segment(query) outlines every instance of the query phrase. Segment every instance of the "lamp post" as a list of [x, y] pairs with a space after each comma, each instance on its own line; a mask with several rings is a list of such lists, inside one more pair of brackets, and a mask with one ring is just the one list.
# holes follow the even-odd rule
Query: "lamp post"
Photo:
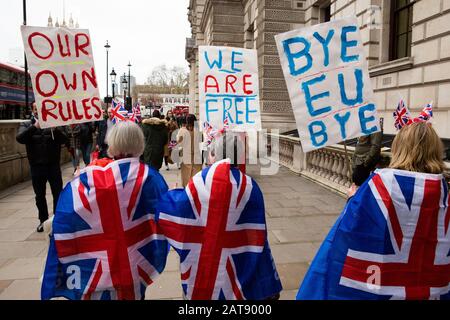
[[[25, 54], [24, 52], [24, 56], [25, 80], [25, 112], [28, 112], [29, 104], [29, 96], [28, 85], [29, 87], [28, 80], [28, 68], [27, 59]], [[26, 5], [26, 0], [23, 0], [23, 25], [27, 25]]]
[[112, 72], [110, 73], [112, 88], [112, 99], [114, 99], [115, 95], [115, 87], [116, 75], [117, 75], [114, 70], [114, 68], [112, 68]]
[[130, 60], [127, 66], [128, 66], [128, 97], [130, 97], [130, 105], [129, 107], [131, 111], [131, 104], [132, 106], [131, 97], [131, 80], [130, 69], [132, 65], [131, 66]]
[[126, 75], [125, 72], [122, 78], [122, 81], [121, 81], [123, 88], [124, 92], [124, 96], [125, 108], [129, 111], [127, 104], [126, 106], [126, 101], [127, 85]]
[[108, 39], [106, 42], [106, 45], [104, 46], [106, 50], [106, 96], [105, 101], [107, 105], [107, 109], [108, 107], [108, 101], [109, 103], [108, 96], [108, 90], [109, 86], [108, 79], [108, 67], [109, 69], [108, 62], [108, 56], [110, 45], [108, 43]]

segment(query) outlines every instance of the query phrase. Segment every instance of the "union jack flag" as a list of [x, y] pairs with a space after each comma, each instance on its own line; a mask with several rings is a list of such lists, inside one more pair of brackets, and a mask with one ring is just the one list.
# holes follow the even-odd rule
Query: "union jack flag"
[[115, 299], [128, 300], [139, 299], [144, 296], [145, 290], [164, 269], [168, 252], [168, 244], [154, 222], [155, 204], [159, 198], [168, 188], [160, 174], [134, 157], [111, 162], [104, 167], [90, 166], [84, 169], [80, 175], [67, 184], [60, 196], [53, 222], [53, 232], [45, 270], [41, 293], [42, 299], [48, 299], [59, 296], [77, 300], [100, 299]]
[[382, 169], [376, 171], [369, 180], [364, 183], [349, 202], [320, 249], [310, 268], [297, 295], [299, 299], [450, 299], [450, 232], [449, 228], [450, 216], [448, 191], [446, 182], [442, 175], [411, 172], [392, 169]]
[[425, 106], [417, 118], [419, 120], [417, 121], [421, 121], [425, 122], [429, 120], [433, 117], [432, 104], [433, 103], [430, 103]]
[[403, 99], [401, 99], [397, 106], [396, 110], [393, 112], [394, 120], [394, 125], [397, 130], [399, 130], [404, 126], [408, 124], [411, 118], [409, 111], [405, 104]]
[[219, 130], [215, 128], [206, 121], [203, 124], [203, 131], [205, 138], [206, 146], [209, 146], [213, 140], [218, 138], [219, 136], [224, 134], [225, 131], [229, 129], [229, 120], [228, 115], [226, 115], [223, 124], [223, 128]]
[[115, 124], [122, 121], [126, 121], [128, 116], [128, 112], [127, 111], [121, 102], [118, 102], [114, 100], [112, 102], [111, 114], [112, 112], [112, 122]]
[[264, 204], [261, 191], [253, 179], [230, 167], [230, 159], [225, 159], [200, 172], [193, 177], [186, 188], [172, 190], [165, 194], [160, 202], [156, 219], [164, 234], [180, 256], [180, 267], [183, 292], [188, 299], [224, 299], [228, 300], [243, 299], [262, 299], [270, 297], [281, 291], [281, 285], [268, 244], [265, 220]]
[[133, 108], [133, 113], [136, 120], [136, 122], [140, 122], [142, 117], [141, 110], [139, 103], [136, 103]]

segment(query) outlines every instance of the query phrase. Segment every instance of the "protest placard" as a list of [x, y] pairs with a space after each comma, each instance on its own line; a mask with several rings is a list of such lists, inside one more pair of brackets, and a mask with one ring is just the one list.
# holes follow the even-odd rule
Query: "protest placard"
[[199, 46], [199, 95], [200, 117], [202, 124], [207, 122], [216, 129], [222, 129], [224, 125], [224, 121], [228, 121], [229, 130], [239, 131], [256, 130], [261, 130], [261, 124], [259, 98], [259, 82], [258, 73], [257, 54], [256, 50], [238, 48], [214, 46]]
[[379, 123], [365, 56], [356, 18], [347, 18], [303, 28], [287, 32], [275, 36], [277, 46], [303, 150], [308, 151], [334, 144], [344, 140], [373, 133], [379, 131]]
[[102, 119], [101, 101], [99, 97], [99, 93], [94, 66], [91, 42], [88, 30], [77, 29], [22, 26], [21, 30], [26, 55], [30, 71], [40, 124], [42, 128], [94, 121]]

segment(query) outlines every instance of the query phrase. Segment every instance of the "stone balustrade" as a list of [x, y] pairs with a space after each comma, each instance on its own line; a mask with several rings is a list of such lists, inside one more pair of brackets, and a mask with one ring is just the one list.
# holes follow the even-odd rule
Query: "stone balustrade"
[[[268, 132], [267, 137], [270, 159], [300, 175], [321, 184], [342, 194], [346, 194], [347, 189], [351, 186], [351, 157], [354, 151], [354, 147], [347, 146], [347, 156], [343, 145], [334, 145], [306, 153], [302, 150], [299, 138], [269, 133]], [[380, 165], [387, 166], [390, 158], [390, 148], [382, 148]], [[445, 174], [447, 181], [450, 181], [450, 163], [446, 163], [447, 168]], [[277, 150], [279, 154], [277, 157]]]
[[[0, 120], [0, 191], [18, 183], [22, 182], [30, 178], [29, 165], [26, 153], [25, 145], [22, 145], [16, 142], [16, 136], [19, 125], [25, 120]], [[70, 160], [70, 156], [64, 147], [61, 154], [61, 162], [65, 163]]]

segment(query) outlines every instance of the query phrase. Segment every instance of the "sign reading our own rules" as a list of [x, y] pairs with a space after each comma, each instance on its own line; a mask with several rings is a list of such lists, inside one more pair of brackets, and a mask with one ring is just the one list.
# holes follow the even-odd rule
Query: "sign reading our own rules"
[[44, 128], [94, 121], [102, 119], [101, 103], [94, 66], [91, 41], [88, 30], [78, 29], [21, 26], [23, 41], [34, 90], [40, 125]]

